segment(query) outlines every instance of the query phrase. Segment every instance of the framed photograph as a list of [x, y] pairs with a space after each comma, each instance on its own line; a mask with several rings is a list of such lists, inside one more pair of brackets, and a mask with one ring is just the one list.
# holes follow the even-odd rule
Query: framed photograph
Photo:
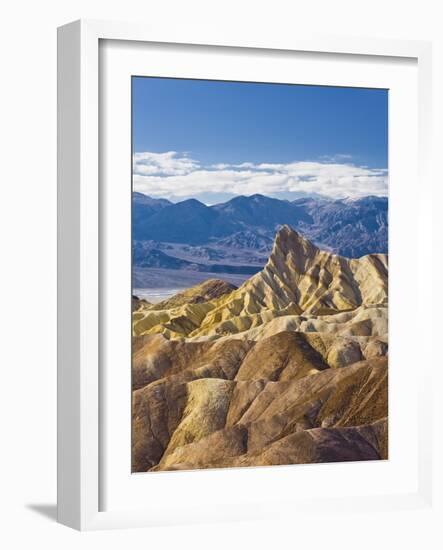
[[428, 156], [430, 147], [430, 47], [428, 43], [298, 35], [275, 39], [168, 35], [143, 26], [82, 20], [58, 29], [59, 324], [58, 391], [58, 520], [78, 530], [285, 517], [322, 510], [376, 510], [431, 506], [430, 351], [421, 345], [429, 328], [421, 320], [432, 294], [426, 271], [433, 249], [423, 244], [431, 232], [428, 205], [432, 198]]

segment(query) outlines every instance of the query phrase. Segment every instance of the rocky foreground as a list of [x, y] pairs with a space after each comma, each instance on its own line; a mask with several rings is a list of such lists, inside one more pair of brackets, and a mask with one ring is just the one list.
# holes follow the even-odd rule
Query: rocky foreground
[[277, 234], [269, 261], [263, 270], [249, 279], [238, 289], [219, 280], [208, 281], [155, 306], [133, 298], [133, 472], [165, 470], [386, 459], [388, 453], [387, 428], [388, 272], [386, 255], [371, 255], [356, 259], [348, 259], [320, 250], [286, 225]]

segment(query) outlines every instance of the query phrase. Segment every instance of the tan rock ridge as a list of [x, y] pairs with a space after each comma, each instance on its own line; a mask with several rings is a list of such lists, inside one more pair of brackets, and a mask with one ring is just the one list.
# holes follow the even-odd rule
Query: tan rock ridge
[[[319, 249], [287, 225], [277, 233], [271, 255], [264, 269], [244, 283], [239, 289], [219, 300], [215, 308], [209, 311], [199, 327], [192, 332], [190, 336], [209, 334], [217, 332], [217, 326], [228, 320], [238, 317], [259, 315], [266, 311], [277, 312], [291, 308], [293, 313], [323, 315], [352, 310], [362, 305], [387, 304], [388, 286], [387, 255], [372, 255], [350, 260]], [[233, 327], [228, 333], [236, 332]], [[223, 328], [220, 333], [225, 332]]]
[[171, 298], [155, 304], [150, 307], [151, 310], [159, 310], [176, 308], [186, 304], [192, 304], [206, 302], [228, 294], [237, 289], [235, 285], [232, 284], [219, 279], [208, 279], [202, 283], [178, 293]]
[[[354, 310], [359, 307], [367, 308], [376, 305], [387, 308], [388, 295], [388, 274], [387, 255], [373, 254], [357, 259], [349, 259], [321, 250], [288, 226], [283, 226], [276, 235], [272, 252], [264, 269], [249, 279], [237, 290], [222, 288], [216, 292], [217, 296], [205, 301], [204, 296], [211, 296], [211, 292], [202, 292], [201, 285], [179, 295], [160, 305], [138, 309], [134, 316], [134, 335], [162, 333], [168, 338], [179, 338], [218, 337], [240, 333], [265, 324], [278, 317], [304, 315], [325, 316]], [[193, 300], [194, 295], [203, 296], [201, 300]]]
[[132, 382], [134, 391], [162, 379], [172, 379], [186, 381], [204, 377], [237, 380], [267, 379], [271, 381], [281, 381], [303, 377], [330, 368], [340, 368], [356, 362], [386, 355], [387, 351], [386, 340], [375, 337], [349, 337], [318, 333], [305, 333], [286, 331], [256, 341], [231, 338], [213, 341], [187, 342], [166, 339], [163, 335], [150, 335], [135, 338], [133, 346]]
[[[199, 341], [204, 340], [237, 338], [253, 340], [258, 340], [283, 331], [293, 331], [310, 333], [316, 332], [338, 336], [377, 336], [384, 340], [388, 331], [388, 306], [361, 306], [351, 311], [325, 315], [289, 315], [287, 311], [275, 312], [273, 316], [268, 312], [259, 316], [245, 316], [223, 322], [205, 336], [192, 338], [192, 340]], [[220, 337], [226, 331], [228, 336]], [[231, 329], [233, 334], [229, 333]]]

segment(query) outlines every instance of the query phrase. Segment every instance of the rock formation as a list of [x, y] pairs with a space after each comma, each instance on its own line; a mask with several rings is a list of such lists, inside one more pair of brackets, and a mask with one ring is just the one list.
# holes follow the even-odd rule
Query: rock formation
[[386, 459], [388, 455], [387, 423], [388, 279], [387, 256], [380, 253], [351, 260], [322, 250], [285, 225], [277, 234], [269, 260], [264, 269], [249, 279], [238, 289], [222, 281], [210, 280], [159, 304], [138, 303], [133, 312], [133, 472], [165, 470]]
[[263, 324], [277, 317], [292, 315], [323, 316], [345, 311], [351, 311], [360, 306], [364, 308], [379, 305], [383, 307], [387, 306], [388, 284], [387, 256], [374, 254], [357, 259], [348, 259], [321, 250], [286, 225], [277, 233], [271, 255], [264, 269], [249, 279], [238, 289], [216, 299], [196, 304], [189, 301], [176, 308], [146, 308], [134, 318], [134, 331], [136, 335], [162, 332], [169, 338], [180, 337], [219, 336], [238, 333]]

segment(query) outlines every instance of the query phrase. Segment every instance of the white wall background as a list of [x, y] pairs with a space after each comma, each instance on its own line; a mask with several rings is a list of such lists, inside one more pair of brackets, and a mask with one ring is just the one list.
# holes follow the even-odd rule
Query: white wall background
[[[1, 149], [0, 176], [1, 293], [0, 306], [0, 416], [1, 420], [0, 487], [0, 544], [5, 548], [95, 548], [99, 545], [114, 548], [137, 546], [169, 548], [281, 548], [303, 546], [311, 548], [418, 548], [441, 548], [443, 536], [436, 519], [442, 516], [441, 500], [434, 512], [403, 512], [367, 517], [363, 515], [295, 518], [291, 525], [278, 523], [220, 525], [80, 534], [54, 523], [56, 486], [56, 172], [56, 27], [79, 17], [168, 23], [171, 27], [186, 25], [187, 29], [233, 27], [246, 33], [252, 27], [261, 30], [264, 36], [301, 28], [324, 33], [434, 40], [435, 186], [440, 189], [443, 181], [437, 164], [442, 155], [443, 42], [441, 2], [434, 0], [408, 1], [369, 0], [365, 2], [352, 0], [274, 0], [267, 2], [256, 0], [157, 0], [93, 0], [33, 1], [17, 0], [3, 5], [0, 36], [1, 45], [0, 128]], [[438, 312], [443, 310], [442, 298], [437, 294], [425, 322], [441, 328]], [[440, 230], [433, 235], [436, 253], [443, 251], [443, 235]], [[440, 461], [442, 465], [441, 422], [435, 429]], [[439, 284], [442, 265], [440, 254], [434, 267], [434, 281]], [[435, 409], [441, 419], [443, 409], [437, 386]], [[440, 202], [436, 200], [434, 214], [441, 230]], [[436, 479], [441, 491], [442, 476], [436, 467]], [[441, 367], [441, 357], [436, 354], [436, 367]]]

